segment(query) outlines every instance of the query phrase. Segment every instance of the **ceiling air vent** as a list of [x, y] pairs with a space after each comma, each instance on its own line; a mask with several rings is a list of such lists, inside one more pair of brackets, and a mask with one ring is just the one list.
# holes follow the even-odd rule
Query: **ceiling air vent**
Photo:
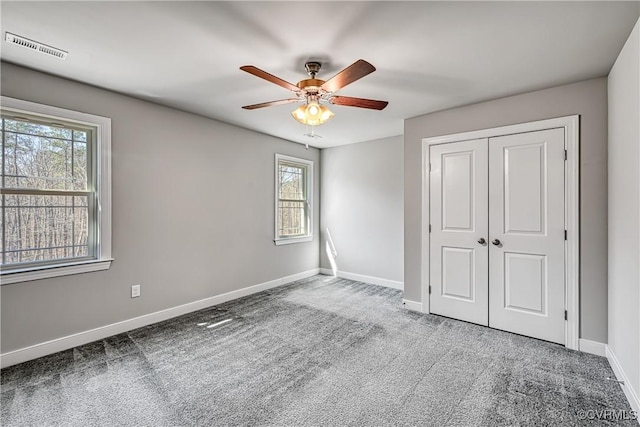
[[5, 40], [10, 43], [35, 51], [62, 59], [65, 59], [68, 53], [68, 52], [31, 40], [21, 36], [20, 36], [7, 32], [5, 34]]

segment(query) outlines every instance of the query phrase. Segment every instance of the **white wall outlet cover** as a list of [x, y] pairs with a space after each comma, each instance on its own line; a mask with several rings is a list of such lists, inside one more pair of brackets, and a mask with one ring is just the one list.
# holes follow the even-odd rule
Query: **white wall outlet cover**
[[140, 295], [140, 285], [132, 285], [131, 288], [131, 296], [132, 298], [139, 297]]

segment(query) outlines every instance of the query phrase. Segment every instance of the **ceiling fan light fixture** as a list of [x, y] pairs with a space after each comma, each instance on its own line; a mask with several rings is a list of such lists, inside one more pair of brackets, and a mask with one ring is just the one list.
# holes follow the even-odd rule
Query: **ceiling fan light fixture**
[[306, 106], [301, 106], [292, 112], [292, 116], [299, 122], [303, 124], [305, 124], [306, 116]]
[[312, 101], [307, 104], [299, 107], [292, 112], [292, 116], [300, 123], [305, 125], [314, 126], [323, 124], [334, 116], [334, 113], [325, 106], [315, 101]]
[[320, 124], [324, 123], [330, 119], [334, 117], [334, 113], [328, 108], [324, 106], [321, 106], [321, 112], [319, 120], [320, 120]]
[[320, 113], [320, 107], [317, 102], [312, 102], [307, 105], [306, 110], [306, 114], [308, 118], [313, 119], [317, 119]]

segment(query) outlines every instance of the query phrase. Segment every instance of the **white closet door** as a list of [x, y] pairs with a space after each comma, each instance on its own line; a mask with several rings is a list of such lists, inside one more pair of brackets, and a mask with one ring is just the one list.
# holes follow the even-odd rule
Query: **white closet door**
[[488, 158], [487, 139], [430, 146], [431, 173], [430, 178], [430, 283], [431, 287], [430, 312], [487, 326], [488, 322], [488, 241]]
[[564, 129], [552, 129], [541, 131], [491, 138], [489, 142], [489, 205], [490, 217], [489, 234], [491, 241], [489, 253], [489, 326], [536, 338], [564, 344], [565, 340], [564, 313], [565, 302], [564, 287]]

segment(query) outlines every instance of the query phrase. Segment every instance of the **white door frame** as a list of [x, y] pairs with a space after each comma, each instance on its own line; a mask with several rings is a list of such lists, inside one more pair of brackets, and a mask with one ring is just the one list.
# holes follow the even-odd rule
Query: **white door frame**
[[567, 231], [567, 239], [565, 243], [565, 309], [567, 313], [567, 320], [565, 324], [565, 347], [575, 350], [579, 350], [579, 114], [551, 119], [492, 128], [422, 139], [422, 254], [421, 261], [422, 273], [421, 277], [422, 289], [422, 312], [429, 313], [430, 302], [429, 289], [429, 250], [430, 244], [429, 225], [430, 221], [429, 216], [430, 201], [429, 146], [431, 145], [485, 138], [557, 128], [564, 128], [565, 136], [565, 150], [567, 150], [567, 160], [565, 164], [565, 227]]

